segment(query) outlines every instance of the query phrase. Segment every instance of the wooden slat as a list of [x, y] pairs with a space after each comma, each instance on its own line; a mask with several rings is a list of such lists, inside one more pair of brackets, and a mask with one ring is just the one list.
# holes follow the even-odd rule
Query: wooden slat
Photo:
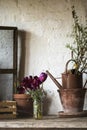
[[11, 26], [0, 26], [0, 30], [14, 30], [18, 28], [14, 26], [15, 27]]
[[3, 101], [1, 102], [0, 103], [0, 107], [5, 107], [12, 106], [16, 106], [16, 101]]
[[5, 112], [16, 112], [16, 108], [0, 108], [0, 113]]
[[[18, 30], [16, 30], [18, 29], [14, 30], [13, 37], [14, 40], [12, 41], [14, 42], [13, 45], [13, 69], [17, 70], [17, 58], [18, 56], [17, 51], [18, 51], [17, 47], [18, 49]], [[14, 72], [13, 79], [13, 93], [16, 93], [16, 88], [15, 90], [14, 84], [14, 82], [17, 88], [17, 71], [16, 72], [15, 74]]]
[[0, 69], [0, 74], [16, 74], [17, 73], [17, 69]]
[[5, 119], [16, 118], [17, 111], [16, 102], [17, 101], [0, 101], [0, 119]]

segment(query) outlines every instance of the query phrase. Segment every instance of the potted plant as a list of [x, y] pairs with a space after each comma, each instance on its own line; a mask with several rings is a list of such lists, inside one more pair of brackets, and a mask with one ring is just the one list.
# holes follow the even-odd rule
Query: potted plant
[[46, 80], [47, 76], [47, 74], [43, 72], [42, 72], [39, 77], [37, 76], [31, 76], [31, 75], [27, 77], [24, 77], [23, 80], [22, 80], [17, 88], [17, 93], [19, 94], [14, 94], [14, 100], [16, 100], [17, 104], [18, 111], [20, 115], [33, 115], [33, 101], [35, 105], [35, 101], [37, 103], [36, 101], [40, 101], [40, 100], [42, 97], [44, 93], [43, 88], [42, 90], [41, 84]]
[[[87, 69], [87, 25], [84, 25], [80, 24], [78, 19], [79, 19], [76, 13], [74, 6], [72, 8], [72, 14], [74, 22], [72, 35], [74, 40], [72, 44], [67, 44], [66, 47], [69, 48], [72, 53], [72, 57], [71, 59], [67, 61], [64, 74], [63, 72], [62, 75], [62, 86], [49, 72], [48, 70], [47, 73], [51, 78], [57, 86], [59, 88], [58, 90], [60, 97], [62, 105], [64, 109], [64, 113], [70, 113], [74, 114], [74, 113], [78, 115], [78, 112], [83, 112], [84, 101], [85, 93], [86, 91], [85, 86], [87, 82], [87, 79], [84, 85], [83, 87], [83, 73], [87, 73], [86, 71]], [[70, 69], [68, 69], [68, 65], [72, 60], [74, 64], [72, 68]]]
[[[62, 75], [62, 83], [65, 89], [66, 88], [82, 88], [83, 86], [83, 73], [87, 73], [86, 71], [87, 69], [87, 24], [85, 25], [81, 24], [80, 25], [79, 18], [76, 13], [74, 6], [72, 6], [72, 15], [74, 24], [73, 25], [73, 30], [71, 35], [73, 39], [73, 42], [66, 45], [67, 48], [70, 49], [72, 56], [71, 54], [71, 58], [66, 64], [65, 74], [64, 72]], [[68, 69], [68, 65], [72, 60], [74, 64], [73, 65], [72, 69], [68, 70], [67, 67]], [[85, 83], [84, 88], [86, 84], [87, 83]], [[67, 78], [67, 82], [66, 80]]]
[[72, 8], [72, 14], [74, 22], [72, 35], [71, 35], [73, 38], [73, 43], [71, 44], [67, 44], [66, 47], [70, 49], [72, 53], [72, 58], [75, 62], [74, 67], [73, 65], [74, 69], [73, 71], [70, 71], [75, 74], [86, 73], [87, 67], [87, 22], [86, 25], [80, 24], [79, 19], [76, 13], [74, 6]]
[[[26, 79], [30, 77], [24, 77], [22, 80], [22, 81], [18, 82], [20, 81], [17, 81], [17, 87], [15, 87], [15, 93], [13, 95], [13, 100], [15, 100], [17, 104], [17, 110], [18, 116], [28, 116], [28, 117], [33, 115], [33, 103], [32, 99], [30, 95], [25, 93], [24, 89], [22, 88], [21, 83], [22, 83], [25, 78], [26, 78]], [[27, 83], [27, 79], [25, 82]]]
[[[79, 18], [76, 13], [74, 6], [72, 8], [72, 14], [74, 22], [72, 35], [71, 35], [73, 38], [73, 43], [71, 44], [67, 44], [66, 47], [70, 49], [72, 53], [70, 54], [72, 54], [72, 58], [66, 63], [66, 66], [65, 73], [62, 74], [62, 80], [64, 88], [60, 91], [59, 91], [63, 107], [65, 112], [75, 113], [78, 112], [76, 113], [81, 112], [83, 112], [84, 100], [86, 89], [84, 88], [86, 84], [86, 82], [84, 86], [83, 85], [83, 73], [87, 73], [86, 71], [87, 69], [87, 23], [86, 25], [80, 24], [79, 19]], [[68, 67], [68, 64], [72, 61], [74, 62], [73, 66], [69, 71]]]

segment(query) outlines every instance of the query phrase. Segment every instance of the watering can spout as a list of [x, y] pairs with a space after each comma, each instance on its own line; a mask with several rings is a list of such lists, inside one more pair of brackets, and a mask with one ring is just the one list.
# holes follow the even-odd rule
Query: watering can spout
[[56, 85], [59, 89], [63, 89], [62, 88], [61, 84], [57, 81], [51, 73], [47, 70], [46, 72]]

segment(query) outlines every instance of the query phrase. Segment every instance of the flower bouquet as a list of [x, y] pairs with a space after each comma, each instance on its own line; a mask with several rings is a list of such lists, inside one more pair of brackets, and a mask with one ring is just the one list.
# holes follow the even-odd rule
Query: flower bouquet
[[43, 72], [42, 72], [39, 77], [37, 76], [31, 76], [31, 75], [28, 77], [24, 77], [22, 81], [21, 81], [19, 86], [17, 88], [17, 92], [20, 94], [24, 94], [22, 93], [28, 94], [32, 97], [33, 101], [33, 107], [34, 117], [37, 118], [41, 119], [42, 117], [42, 107], [41, 103], [42, 105], [42, 100], [45, 93], [43, 89], [43, 83], [47, 78], [47, 74]]

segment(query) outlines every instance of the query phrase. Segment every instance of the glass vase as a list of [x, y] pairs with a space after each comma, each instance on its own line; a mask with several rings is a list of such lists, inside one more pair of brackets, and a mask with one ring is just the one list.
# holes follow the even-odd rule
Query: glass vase
[[35, 119], [42, 119], [43, 115], [43, 104], [42, 99], [37, 100], [39, 99], [34, 99], [33, 106], [33, 115]]

